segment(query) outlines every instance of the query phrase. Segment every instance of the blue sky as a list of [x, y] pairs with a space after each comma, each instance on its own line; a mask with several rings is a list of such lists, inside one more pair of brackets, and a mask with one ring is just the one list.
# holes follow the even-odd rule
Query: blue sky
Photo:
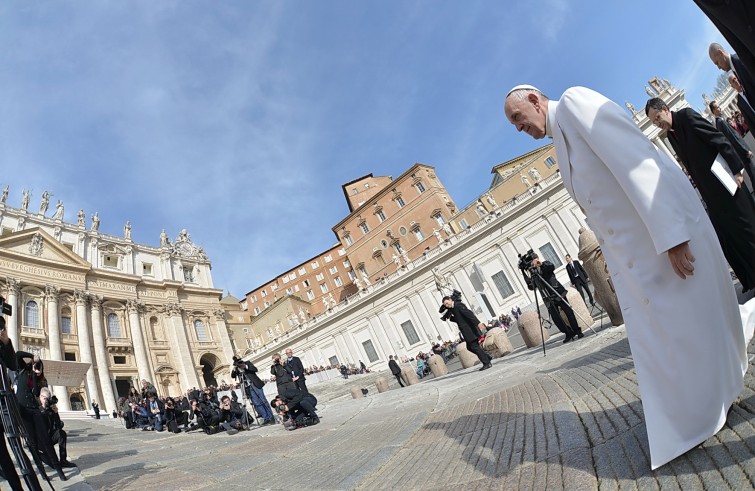
[[173, 239], [183, 227], [211, 258], [215, 285], [239, 296], [336, 243], [331, 228], [349, 212], [339, 185], [368, 173], [397, 176], [416, 162], [432, 165], [458, 205], [468, 203], [488, 187], [491, 167], [543, 144], [518, 133], [505, 121], [501, 106], [507, 89], [519, 83], [533, 83], [554, 99], [572, 85], [588, 85], [620, 103], [628, 100], [640, 109], [647, 98], [643, 88], [655, 74], [684, 89], [694, 108], [702, 106], [701, 93], [712, 93], [718, 72], [706, 56], [709, 42], [724, 40], [691, 0], [625, 2], [538, 0], [524, 2], [431, 0], [425, 1], [97, 1], [17, 2], [0, 3], [0, 186], [11, 185], [10, 206], [20, 206], [22, 188], [32, 188], [32, 209], [45, 189], [66, 204], [66, 221], [75, 221], [75, 210], [99, 211], [102, 232], [120, 235], [126, 219], [132, 221], [134, 241], [157, 245], [163, 227]]

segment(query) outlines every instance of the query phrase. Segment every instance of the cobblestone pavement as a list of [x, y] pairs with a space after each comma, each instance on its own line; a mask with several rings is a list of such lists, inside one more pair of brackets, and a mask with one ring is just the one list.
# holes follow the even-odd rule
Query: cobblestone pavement
[[624, 328], [619, 326], [562, 346], [560, 335], [549, 342], [547, 357], [537, 350], [524, 350], [494, 361], [493, 369], [480, 373], [473, 367], [402, 389], [393, 382], [391, 391], [355, 400], [342, 400], [320, 406], [321, 425], [288, 432], [278, 427], [265, 427], [236, 435], [172, 434], [126, 430], [112, 422], [69, 421], [69, 453], [81, 468], [69, 483], [56, 483], [56, 489], [108, 489], [290, 489], [313, 490], [358, 489], [548, 489], [684, 489], [752, 489], [755, 485], [755, 379], [748, 372], [746, 388], [723, 430], [698, 447], [654, 472], [650, 471], [647, 440], [634, 370]]

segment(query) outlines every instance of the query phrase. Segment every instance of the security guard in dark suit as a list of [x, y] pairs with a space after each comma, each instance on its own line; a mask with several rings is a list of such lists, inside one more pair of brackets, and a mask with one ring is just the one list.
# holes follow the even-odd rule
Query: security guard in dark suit
[[477, 355], [483, 365], [479, 370], [482, 371], [492, 367], [491, 361], [492, 357], [486, 352], [482, 348], [479, 344], [479, 338], [482, 334], [481, 329], [486, 327], [484, 323], [480, 322], [471, 310], [460, 301], [456, 301], [450, 296], [444, 296], [442, 302], [441, 312], [449, 311], [443, 316], [456, 323], [466, 344], [467, 349], [471, 352]]

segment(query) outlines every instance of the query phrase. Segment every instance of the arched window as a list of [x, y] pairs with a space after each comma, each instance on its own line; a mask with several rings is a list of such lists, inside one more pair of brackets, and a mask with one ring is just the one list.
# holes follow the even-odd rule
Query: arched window
[[33, 300], [29, 300], [26, 304], [25, 309], [25, 313], [26, 325], [30, 327], [39, 328], [39, 308], [37, 303]]
[[198, 319], [194, 321], [194, 325], [197, 338], [197, 340], [201, 342], [205, 341], [209, 341], [205, 327], [203, 321]]
[[116, 313], [110, 313], [107, 317], [107, 321], [108, 337], [113, 338], [121, 338], [121, 332], [120, 321]]
[[67, 308], [63, 308], [61, 312], [61, 332], [65, 334], [71, 334], [72, 330], [71, 311]]

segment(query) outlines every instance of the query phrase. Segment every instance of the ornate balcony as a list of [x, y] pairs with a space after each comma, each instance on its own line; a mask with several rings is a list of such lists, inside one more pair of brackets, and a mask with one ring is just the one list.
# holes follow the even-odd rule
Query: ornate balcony
[[22, 339], [37, 340], [44, 340], [47, 336], [45, 331], [43, 328], [39, 328], [26, 326], [21, 326], [21, 335]]

